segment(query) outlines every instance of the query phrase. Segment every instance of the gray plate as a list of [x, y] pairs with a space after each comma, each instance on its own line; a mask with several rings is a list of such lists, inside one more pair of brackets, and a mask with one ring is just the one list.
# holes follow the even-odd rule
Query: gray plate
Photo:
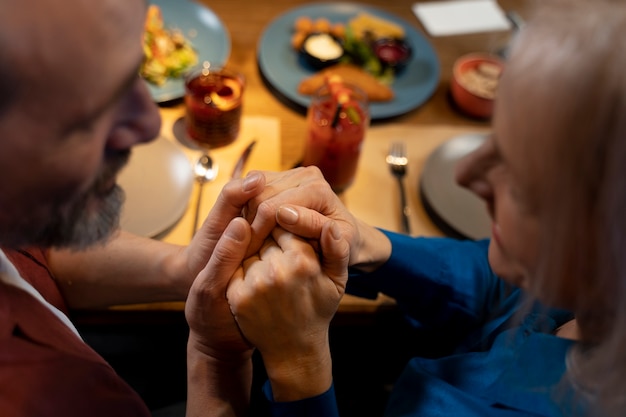
[[118, 183], [124, 190], [126, 194], [126, 200], [123, 207], [120, 220], [122, 229], [143, 236], [154, 237], [165, 231], [178, 222], [185, 212], [193, 188], [194, 178], [191, 165], [185, 154], [177, 144], [161, 136], [153, 142], [134, 147], [131, 158], [128, 164], [121, 172], [118, 179]]
[[454, 137], [436, 148], [426, 161], [418, 186], [421, 198], [427, 211], [433, 220], [445, 233], [454, 237], [477, 239], [489, 237], [491, 232], [491, 220], [488, 215], [484, 201], [456, 183], [454, 178], [455, 166], [459, 159], [466, 155], [481, 145], [488, 134], [473, 133]]

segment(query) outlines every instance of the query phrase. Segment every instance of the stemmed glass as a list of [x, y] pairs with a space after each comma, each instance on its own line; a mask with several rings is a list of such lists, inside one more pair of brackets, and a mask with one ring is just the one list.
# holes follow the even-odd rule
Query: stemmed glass
[[215, 179], [217, 175], [218, 167], [209, 154], [209, 150], [229, 145], [235, 141], [239, 133], [242, 110], [242, 102], [245, 79], [242, 74], [223, 68], [213, 68], [209, 62], [204, 62], [200, 67], [190, 72], [185, 79], [185, 139], [193, 145], [203, 151], [196, 164], [194, 170], [200, 186], [193, 230], [195, 234], [197, 223], [202, 187], [205, 182]]

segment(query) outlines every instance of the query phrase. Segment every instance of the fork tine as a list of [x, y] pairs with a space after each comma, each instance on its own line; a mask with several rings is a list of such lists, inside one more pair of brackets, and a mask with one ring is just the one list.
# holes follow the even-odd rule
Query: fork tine
[[400, 169], [406, 165], [406, 150], [404, 142], [398, 141], [400, 142], [394, 142], [390, 145], [390, 149], [389, 149], [387, 162], [391, 165], [392, 169]]
[[400, 142], [394, 142], [393, 145], [393, 155], [397, 158], [401, 156], [402, 150], [402, 143]]
[[397, 180], [400, 191], [401, 209], [401, 214], [404, 233], [410, 234], [409, 207], [408, 205], [404, 188], [403, 180], [407, 172], [407, 168], [408, 160], [407, 160], [405, 144], [403, 141], [391, 142], [386, 160], [391, 170], [392, 174]]

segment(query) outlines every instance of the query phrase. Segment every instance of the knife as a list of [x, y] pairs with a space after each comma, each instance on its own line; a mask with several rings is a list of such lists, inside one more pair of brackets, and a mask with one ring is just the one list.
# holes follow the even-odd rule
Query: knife
[[242, 176], [244, 167], [246, 162], [250, 155], [256, 143], [256, 139], [253, 139], [247, 146], [237, 161], [235, 166], [231, 175], [231, 179], [239, 178]]

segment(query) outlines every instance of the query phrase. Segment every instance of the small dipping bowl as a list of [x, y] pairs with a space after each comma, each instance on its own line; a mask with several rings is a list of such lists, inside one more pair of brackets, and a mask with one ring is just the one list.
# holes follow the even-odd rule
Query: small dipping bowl
[[384, 67], [391, 68], [397, 73], [401, 72], [406, 66], [410, 59], [412, 54], [412, 50], [409, 44], [404, 39], [390, 38], [383, 38], [375, 40], [372, 44], [372, 49], [374, 53], [378, 58]]
[[339, 63], [345, 52], [341, 41], [332, 35], [327, 33], [312, 33], [307, 35], [302, 44], [300, 51], [306, 62], [314, 69], [319, 70], [335, 64]]
[[453, 66], [452, 77], [450, 86], [452, 98], [460, 111], [470, 116], [483, 119], [488, 119], [492, 117], [497, 86], [501, 72], [504, 70], [504, 62], [496, 56], [484, 53], [473, 53], [462, 56], [456, 60]]

